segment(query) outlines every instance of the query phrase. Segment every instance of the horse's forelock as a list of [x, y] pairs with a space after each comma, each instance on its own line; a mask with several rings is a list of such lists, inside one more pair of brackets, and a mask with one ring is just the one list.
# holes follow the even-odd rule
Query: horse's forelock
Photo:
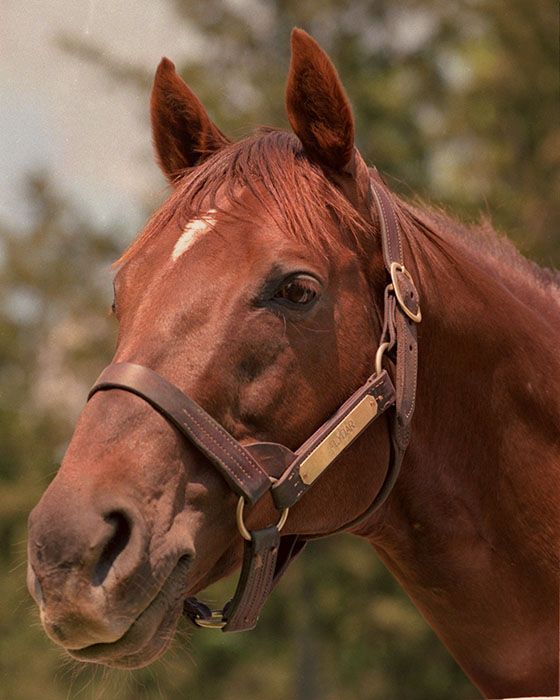
[[[154, 215], [142, 233], [114, 265], [120, 265], [126, 262], [161, 231], [174, 217], [178, 217], [181, 227], [212, 209], [237, 218], [254, 220], [255, 212], [248, 210], [245, 200], [241, 202], [238, 196], [241, 190], [249, 190], [254, 196], [254, 201], [261, 206], [287, 236], [327, 256], [343, 237], [360, 248], [371, 227], [321, 169], [307, 158], [298, 138], [292, 133], [262, 128], [254, 135], [220, 150], [201, 165], [186, 171], [176, 189], [165, 203]], [[333, 218], [341, 235], [334, 235]]]

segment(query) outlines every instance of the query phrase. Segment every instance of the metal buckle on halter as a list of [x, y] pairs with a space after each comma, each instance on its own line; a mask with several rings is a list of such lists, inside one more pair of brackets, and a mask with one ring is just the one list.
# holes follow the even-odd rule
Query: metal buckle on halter
[[[398, 303], [400, 308], [413, 322], [418, 323], [422, 320], [422, 316], [419, 303], [417, 291], [412, 277], [404, 265], [398, 262], [392, 262], [390, 268], [390, 274], [392, 282], [392, 286]], [[400, 287], [398, 273], [404, 275], [408, 280], [412, 288], [410, 294], [416, 294], [418, 309], [415, 313], [407, 304], [407, 300]]]
[[194, 624], [201, 628], [210, 629], [221, 629], [228, 623], [224, 619], [223, 612], [218, 610], [219, 611], [211, 611], [210, 617], [206, 618], [198, 617], [190, 618], [193, 620]]
[[220, 629], [224, 627], [227, 623], [224, 617], [224, 610], [212, 610], [207, 606], [194, 597], [189, 597], [184, 602], [184, 613], [196, 626], [201, 628]]

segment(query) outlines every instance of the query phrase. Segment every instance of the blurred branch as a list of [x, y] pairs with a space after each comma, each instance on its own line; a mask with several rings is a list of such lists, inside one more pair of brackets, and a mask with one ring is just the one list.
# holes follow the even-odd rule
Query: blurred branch
[[146, 70], [137, 65], [132, 64], [122, 60], [90, 42], [61, 33], [55, 43], [64, 51], [84, 61], [102, 69], [113, 79], [136, 90], [146, 91], [150, 89], [153, 79], [153, 71]]

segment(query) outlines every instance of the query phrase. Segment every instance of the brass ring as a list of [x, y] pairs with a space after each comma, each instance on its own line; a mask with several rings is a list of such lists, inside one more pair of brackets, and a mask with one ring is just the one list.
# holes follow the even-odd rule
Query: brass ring
[[376, 375], [378, 377], [382, 370], [382, 361], [385, 351], [389, 348], [390, 344], [389, 342], [383, 342], [379, 347], [376, 353], [375, 363]]
[[[243, 513], [245, 502], [243, 496], [241, 496], [238, 502], [236, 514], [236, 520], [238, 529], [241, 535], [245, 540], [250, 541], [252, 538], [250, 533], [246, 527], [243, 518]], [[285, 508], [282, 512], [281, 516], [276, 527], [279, 531], [283, 528], [288, 516], [289, 508]]]

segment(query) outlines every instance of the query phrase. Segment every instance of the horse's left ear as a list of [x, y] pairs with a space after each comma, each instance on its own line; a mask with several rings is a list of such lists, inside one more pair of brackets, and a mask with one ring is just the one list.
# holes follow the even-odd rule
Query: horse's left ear
[[352, 158], [354, 146], [354, 121], [350, 105], [336, 70], [327, 55], [315, 41], [305, 31], [295, 28], [291, 34], [292, 56], [286, 91], [286, 107], [289, 120], [295, 133], [299, 138], [308, 156], [319, 164], [335, 171], [343, 171]]
[[168, 58], [163, 58], [157, 68], [151, 95], [150, 108], [153, 142], [159, 164], [164, 174], [172, 184], [176, 184], [177, 179], [185, 169], [201, 162], [230, 142], [213, 123], [198, 99], [176, 72], [174, 64]]

